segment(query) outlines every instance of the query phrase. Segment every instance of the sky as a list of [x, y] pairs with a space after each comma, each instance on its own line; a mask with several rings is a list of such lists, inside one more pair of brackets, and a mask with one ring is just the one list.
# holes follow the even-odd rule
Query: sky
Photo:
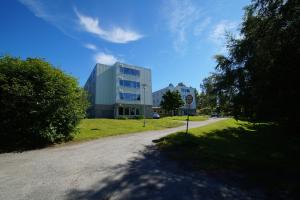
[[144, 0], [15, 0], [0, 0], [0, 55], [8, 55], [20, 57], [24, 59], [28, 57], [36, 57], [43, 58], [50, 63], [77, 78], [81, 86], [83, 86], [96, 63], [111, 64], [119, 62], [150, 68], [152, 72], [152, 88], [153, 92], [165, 87], [170, 83], [176, 84], [182, 82], [199, 90], [202, 80], [215, 70], [216, 63], [213, 57], [217, 54], [226, 54], [225, 41], [225, 34], [230, 33], [239, 38], [239, 30], [244, 12], [243, 8], [249, 4], [250, 0]]

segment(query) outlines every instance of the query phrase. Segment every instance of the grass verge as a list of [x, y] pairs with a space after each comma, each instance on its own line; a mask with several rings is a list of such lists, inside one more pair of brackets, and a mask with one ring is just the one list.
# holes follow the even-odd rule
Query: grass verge
[[175, 133], [160, 139], [157, 144], [161, 150], [165, 152], [172, 158], [184, 163], [189, 163], [197, 169], [203, 169], [209, 171], [233, 171], [245, 174], [250, 179], [250, 184], [261, 185], [274, 195], [273, 191], [288, 191], [289, 194], [295, 194], [299, 191], [300, 161], [298, 157], [300, 152], [300, 139], [299, 135], [295, 133], [291, 133], [286, 129], [271, 123], [252, 123], [228, 119], [206, 126], [189, 130], [189, 135], [182, 132]]
[[132, 120], [134, 119], [127, 120], [105, 119], [83, 119], [79, 125], [79, 133], [75, 135], [73, 141], [77, 142], [78, 141], [90, 140], [99, 138], [104, 137], [125, 134], [139, 132], [153, 130], [157, 130], [169, 128], [176, 127], [183, 125], [184, 123], [168, 119], [146, 119], [146, 127], [143, 127], [143, 120]]

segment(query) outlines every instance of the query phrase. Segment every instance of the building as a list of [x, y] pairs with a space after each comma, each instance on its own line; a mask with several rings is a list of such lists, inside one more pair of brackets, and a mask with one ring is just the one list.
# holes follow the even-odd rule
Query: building
[[104, 118], [114, 118], [122, 116], [131, 118], [140, 115], [144, 115], [144, 103], [145, 105], [145, 113], [146, 117], [152, 117], [152, 89], [151, 70], [141, 67], [126, 64], [118, 62], [113, 65], [96, 64], [84, 87], [89, 94], [89, 98], [91, 103], [91, 106], [88, 112], [89, 117]]
[[192, 95], [194, 100], [193, 100], [192, 104], [188, 105], [186, 104], [179, 109], [179, 111], [178, 115], [186, 115], [189, 111], [189, 114], [195, 114], [196, 112], [195, 92], [197, 90], [194, 88], [185, 86], [183, 83], [179, 83], [175, 88], [173, 84], [172, 84], [162, 89], [152, 93], [153, 107], [154, 111], [161, 113], [159, 114], [164, 114], [164, 110], [163, 112], [161, 108], [160, 110], [160, 102], [162, 101], [162, 97], [168, 90], [172, 91], [176, 91], [177, 90], [180, 94], [184, 102], [187, 95]]

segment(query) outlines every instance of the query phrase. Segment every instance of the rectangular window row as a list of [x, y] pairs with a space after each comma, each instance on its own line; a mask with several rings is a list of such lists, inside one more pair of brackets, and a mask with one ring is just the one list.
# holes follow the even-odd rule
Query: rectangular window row
[[121, 93], [120, 91], [119, 95], [121, 100], [132, 101], [139, 101], [140, 99], [140, 94], [125, 93]]
[[129, 75], [138, 76], [140, 75], [140, 71], [138, 70], [124, 67], [120, 67], [120, 73]]
[[130, 116], [140, 115], [140, 112], [138, 108], [133, 108], [133, 107], [131, 108], [127, 107], [123, 108], [125, 107], [119, 107], [118, 110], [119, 115], [132, 115]]
[[123, 80], [119, 80], [119, 82], [120, 86], [132, 88], [136, 88], [139, 89], [140, 87], [140, 83], [135, 81]]
[[181, 88], [181, 92], [185, 93], [189, 93], [191, 91], [189, 89]]

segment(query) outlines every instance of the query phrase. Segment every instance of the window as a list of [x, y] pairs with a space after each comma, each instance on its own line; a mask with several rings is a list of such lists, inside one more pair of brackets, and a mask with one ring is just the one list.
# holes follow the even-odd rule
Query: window
[[120, 67], [120, 73], [129, 75], [138, 76], [140, 75], [140, 71], [138, 70], [124, 67]]
[[136, 110], [136, 115], [140, 115], [139, 109], [137, 107]]
[[119, 109], [118, 113], [119, 111], [119, 115], [123, 115], [124, 110], [123, 107], [119, 107], [118, 111]]
[[190, 90], [185, 88], [181, 88], [181, 92], [186, 93], [190, 93]]
[[130, 111], [130, 115], [135, 115], [135, 108], [131, 108]]
[[125, 109], [125, 115], [129, 115], [129, 108], [127, 106]]
[[119, 80], [119, 82], [120, 86], [132, 88], [136, 88], [139, 89], [140, 87], [140, 83], [135, 81], [123, 80]]
[[125, 93], [119, 93], [119, 95], [121, 100], [132, 101], [139, 101], [140, 99], [140, 94]]

